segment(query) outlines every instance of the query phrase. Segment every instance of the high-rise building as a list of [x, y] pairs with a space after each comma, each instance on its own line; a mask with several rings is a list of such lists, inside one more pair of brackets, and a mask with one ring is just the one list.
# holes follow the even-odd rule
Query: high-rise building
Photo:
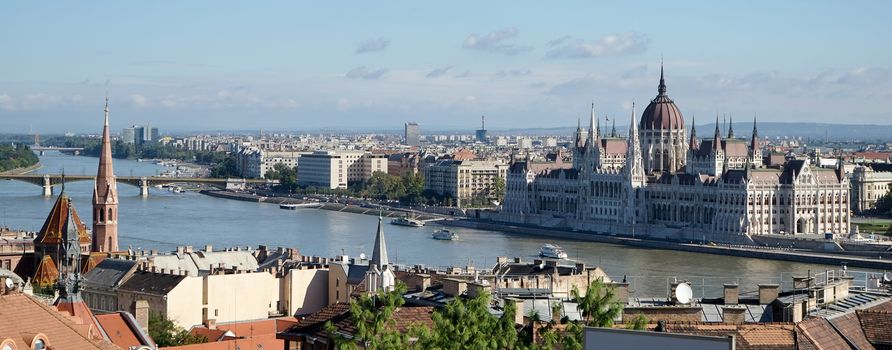
[[105, 115], [100, 157], [93, 195], [93, 217], [92, 252], [112, 252], [118, 250], [117, 224], [118, 220], [118, 199], [116, 185], [116, 178], [113, 170], [111, 144], [109, 128], [109, 115], [108, 98], [106, 98]]
[[404, 143], [409, 146], [420, 146], [420, 128], [418, 124], [413, 122], [406, 122], [404, 128]]
[[122, 131], [122, 141], [126, 144], [135, 144], [136, 142], [135, 135], [135, 131], [133, 127], [127, 127], [129, 128], [124, 128]]
[[476, 140], [482, 142], [487, 142], [487, 131], [485, 128], [485, 116], [481, 116], [481, 128], [477, 130], [476, 131]]

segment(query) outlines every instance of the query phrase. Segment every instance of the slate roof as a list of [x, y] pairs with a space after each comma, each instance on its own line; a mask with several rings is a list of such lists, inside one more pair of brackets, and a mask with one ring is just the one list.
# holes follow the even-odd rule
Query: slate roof
[[137, 264], [136, 261], [120, 259], [105, 259], [94, 268], [84, 275], [85, 284], [95, 286], [107, 288], [114, 288], [118, 285], [128, 272], [135, 269]]
[[156, 273], [145, 271], [136, 271], [129, 279], [120, 286], [118, 290], [123, 291], [136, 292], [157, 295], [166, 295], [178, 285], [186, 276]]

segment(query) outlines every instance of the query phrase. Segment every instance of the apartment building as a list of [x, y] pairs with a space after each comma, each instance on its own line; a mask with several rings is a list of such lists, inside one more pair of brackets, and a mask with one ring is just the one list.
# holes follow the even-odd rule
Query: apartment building
[[456, 200], [456, 206], [465, 206], [476, 200], [494, 199], [496, 194], [494, 186], [498, 178], [504, 181], [509, 166], [499, 161], [449, 160], [443, 160], [424, 168], [424, 188], [439, 195]]
[[340, 188], [346, 188], [349, 183], [368, 180], [374, 172], [388, 173], [388, 159], [386, 155], [376, 155], [361, 151], [343, 151], [321, 150], [302, 156], [298, 165], [298, 183], [302, 186], [315, 186], [333, 189]]

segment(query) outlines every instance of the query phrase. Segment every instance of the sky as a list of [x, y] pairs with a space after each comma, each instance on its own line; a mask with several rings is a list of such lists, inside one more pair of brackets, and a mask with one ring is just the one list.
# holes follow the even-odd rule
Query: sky
[[762, 121], [892, 124], [892, 45], [887, 45], [892, 29], [892, 1], [840, 2], [836, 1], [732, 1], [452, 1], [444, 2], [410, 1], [283, 1], [19, 2], [3, 3], [0, 20], [0, 132], [21, 133], [99, 132], [106, 92], [110, 99], [112, 129], [138, 124], [156, 126], [164, 132], [211, 130], [239, 130], [400, 129], [405, 121], [418, 122], [424, 130], [476, 129], [483, 114], [489, 128], [500, 129], [572, 126], [587, 119], [593, 101], [599, 118], [612, 117], [618, 125], [629, 124], [633, 102], [639, 113], [656, 94], [662, 60], [669, 92], [689, 123], [712, 123], [718, 115], [730, 115], [736, 122], [757, 117]]

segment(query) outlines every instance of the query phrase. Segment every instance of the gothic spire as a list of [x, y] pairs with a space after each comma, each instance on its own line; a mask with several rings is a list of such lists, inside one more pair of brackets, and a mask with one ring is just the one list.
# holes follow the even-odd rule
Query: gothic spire
[[383, 219], [379, 214], [379, 220], [375, 240], [373, 253], [371, 263], [376, 265], [378, 268], [383, 270], [389, 263], [386, 246], [384, 235], [383, 224]]
[[662, 58], [661, 60], [661, 65], [660, 84], [659, 82], [658, 90], [659, 96], [665, 96], [667, 88], [666, 87], [664, 77], [664, 72]]
[[692, 114], [691, 127], [691, 134], [689, 146], [689, 149], [694, 150], [695, 150], [699, 148], [699, 141], [697, 138], [696, 133], [695, 120], [693, 115]]
[[719, 124], [719, 119], [717, 114], [716, 116], [715, 129], [713, 143], [713, 150], [717, 152], [721, 149], [721, 136]]
[[758, 151], [760, 147], [759, 142], [759, 137], [757, 127], [756, 117], [754, 114], [753, 124], [753, 128], [751, 142], [750, 147], [752, 151], [754, 154]]
[[728, 134], [727, 138], [729, 139], [733, 139], [734, 138], [733, 123], [733, 115], [729, 117], [728, 130]]
[[615, 123], [615, 116], [612, 122], [611, 137], [614, 138], [616, 138], [617, 137], [617, 133]]
[[632, 107], [632, 112], [630, 121], [629, 133], [627, 139], [627, 149], [624, 169], [634, 181], [642, 180], [644, 173], [643, 161], [641, 153], [641, 147], [637, 127], [634, 101]]
[[107, 96], [104, 111], [104, 122], [97, 174], [94, 186], [93, 201], [93, 225], [92, 251], [101, 252], [109, 252], [117, 250], [118, 199], [117, 195], [116, 178], [114, 173], [109, 122], [109, 101]]

